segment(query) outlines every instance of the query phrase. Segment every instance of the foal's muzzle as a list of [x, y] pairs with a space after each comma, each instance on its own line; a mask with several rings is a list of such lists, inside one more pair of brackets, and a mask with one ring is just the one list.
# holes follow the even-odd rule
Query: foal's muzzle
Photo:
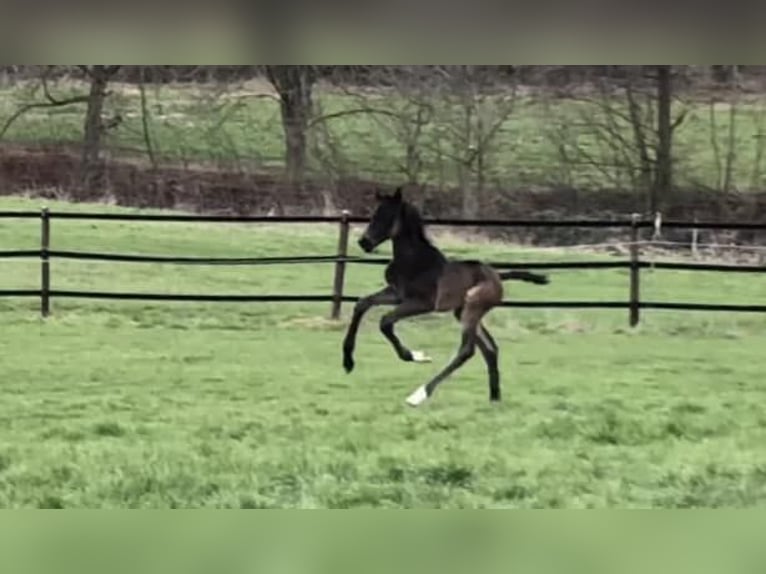
[[369, 253], [373, 250], [375, 246], [371, 240], [365, 235], [358, 242], [359, 246], [366, 252]]

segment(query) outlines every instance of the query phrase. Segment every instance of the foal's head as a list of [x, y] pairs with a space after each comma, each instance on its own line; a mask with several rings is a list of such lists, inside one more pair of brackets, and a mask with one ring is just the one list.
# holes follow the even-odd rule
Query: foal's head
[[401, 218], [404, 212], [406, 205], [402, 197], [401, 188], [398, 188], [393, 195], [386, 195], [376, 192], [376, 199], [379, 205], [372, 216], [369, 224], [358, 243], [365, 252], [370, 252], [383, 242], [394, 237], [398, 233], [401, 226]]

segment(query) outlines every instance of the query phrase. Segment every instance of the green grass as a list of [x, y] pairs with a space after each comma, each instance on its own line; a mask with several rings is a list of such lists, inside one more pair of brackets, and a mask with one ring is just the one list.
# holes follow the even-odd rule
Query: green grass
[[[172, 161], [205, 161], [258, 170], [283, 166], [284, 140], [278, 102], [263, 96], [264, 86], [256, 82], [222, 96], [215, 86], [164, 86], [148, 89], [150, 129], [157, 154]], [[630, 186], [624, 171], [611, 167], [599, 168], [568, 151], [573, 163], [563, 166], [558, 147], [561, 129], [599, 163], [614, 163], [614, 146], [598, 141], [584, 124], [593, 120], [603, 121], [592, 107], [573, 100], [544, 101], [541, 97], [520, 96], [513, 112], [501, 125], [491, 151], [485, 159], [487, 185], [514, 188], [534, 186], [568, 185], [582, 189], [598, 189]], [[354, 114], [327, 121], [327, 136], [314, 129], [310, 135], [310, 170], [321, 176], [353, 176], [394, 183], [404, 180], [405, 142], [398, 136], [403, 124], [380, 115]], [[729, 131], [729, 110], [726, 104], [716, 104], [716, 130], [711, 127], [709, 104], [703, 100], [690, 103], [687, 118], [674, 134], [675, 179], [678, 186], [718, 188], [722, 175], [719, 163], [726, 157]], [[434, 185], [455, 185], [458, 180], [455, 161], [448, 158], [450, 134], [463, 123], [458, 108], [441, 100], [434, 102], [434, 119], [424, 130], [418, 145], [422, 165], [421, 180]], [[733, 184], [736, 189], [760, 189], [766, 181], [757, 149], [766, 118], [762, 98], [744, 98], [734, 119], [736, 150], [733, 168]], [[6, 134], [6, 140], [22, 142], [80, 142], [82, 135], [83, 105], [32, 110], [20, 118]], [[106, 101], [105, 116], [120, 113], [125, 120], [118, 129], [110, 133], [108, 142], [118, 149], [145, 150], [139, 98], [136, 88], [114, 85], [114, 93]], [[369, 96], [365, 101], [320, 86], [314, 95], [317, 106], [324, 114], [359, 108], [362, 104], [385, 110], [412, 113], [403, 100], [392, 95]], [[7, 118], [21, 105], [42, 96], [32, 94], [32, 87], [22, 86], [0, 90], [0, 118]], [[62, 82], [52, 88], [59, 97], [72, 93], [82, 93], [86, 88], [73, 82]], [[720, 149], [718, 161], [710, 137], [715, 131]], [[630, 142], [632, 132], [628, 125], [620, 125], [621, 134]]]
[[[403, 322], [397, 329], [408, 346], [429, 351], [436, 363], [421, 366], [399, 362], [376, 328], [383, 310], [371, 311], [360, 334], [354, 374], [346, 375], [340, 365], [340, 344], [350, 308], [338, 324], [327, 319], [329, 304], [189, 304], [53, 300], [53, 315], [43, 322], [37, 315], [37, 301], [0, 299], [0, 507], [608, 507], [750, 506], [766, 503], [766, 471], [763, 356], [766, 340], [763, 316], [646, 311], [639, 329], [629, 330], [625, 311], [494, 310], [487, 323], [500, 344], [504, 402], [489, 405], [483, 364], [478, 356], [444, 384], [425, 408], [410, 410], [403, 399], [451, 356], [459, 339], [454, 320], [444, 314]], [[198, 255], [323, 254], [335, 250], [335, 229], [323, 227], [57, 221], [53, 223], [53, 247], [63, 249]], [[52, 274], [55, 288], [212, 293], [329, 293], [333, 266], [183, 267], [53, 261]], [[766, 285], [762, 276], [659, 272], [643, 274], [642, 295], [649, 299], [762, 303]], [[546, 287], [509, 283], [509, 298], [626, 298], [627, 275], [611, 271], [558, 271]], [[508, 244], [466, 243], [445, 235], [439, 240], [449, 254], [524, 260], [573, 257], [526, 251]], [[0, 249], [36, 247], [38, 221], [0, 221]], [[37, 288], [39, 263], [1, 260], [0, 288]], [[364, 293], [379, 288], [381, 268], [349, 267], [347, 292]], [[0, 209], [38, 207], [28, 201], [5, 199]], [[101, 209], [105, 207], [53, 205], [53, 209]]]

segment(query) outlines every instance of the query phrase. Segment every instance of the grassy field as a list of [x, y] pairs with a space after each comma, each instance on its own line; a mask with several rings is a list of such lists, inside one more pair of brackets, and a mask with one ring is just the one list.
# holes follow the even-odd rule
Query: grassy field
[[[234, 163], [251, 170], [282, 166], [284, 137], [277, 100], [265, 96], [270, 90], [263, 82], [252, 82], [224, 93], [219, 86], [165, 85], [147, 90], [150, 132], [157, 154], [171, 160]], [[615, 146], [594, 139], [587, 122], [605, 121], [591, 105], [569, 100], [546, 101], [538, 96], [520, 95], [511, 115], [502, 122], [490, 152], [485, 159], [487, 183], [505, 187], [568, 185], [583, 189], [623, 187], [631, 182], [623, 180], [625, 171], [614, 167]], [[733, 185], [738, 189], [760, 189], [766, 181], [758, 151], [758, 139], [764, 134], [766, 115], [762, 99], [751, 97], [742, 99], [733, 118], [734, 127], [730, 134], [730, 106], [722, 101], [714, 106], [715, 129], [711, 123], [711, 107], [706, 100], [686, 104], [689, 114], [675, 133], [674, 146], [676, 179], [679, 186], [717, 186], [721, 176], [719, 165], [728, 152], [727, 139], [732, 135], [737, 147], [733, 162]], [[327, 131], [311, 131], [310, 168], [323, 175], [349, 175], [396, 183], [404, 179], [405, 143], [400, 134], [407, 125], [382, 115], [350, 114], [323, 123]], [[448, 158], [451, 134], [463, 125], [459, 109], [442, 101], [434, 101], [434, 120], [426, 126], [418, 143], [423, 181], [439, 185], [454, 185], [457, 180], [455, 161]], [[21, 142], [79, 142], [82, 136], [83, 106], [29, 110], [9, 130], [4, 139]], [[106, 101], [105, 117], [120, 113], [124, 122], [107, 139], [115, 149], [145, 150], [139, 94], [135, 87], [114, 85], [112, 94]], [[367, 94], [364, 100], [319, 86], [314, 97], [318, 109], [324, 115], [366, 106], [398, 113], [407, 112], [407, 101], [390, 94]], [[34, 84], [0, 89], [0, 122], [11, 115], [21, 105], [41, 99]], [[568, 149], [569, 165], [563, 165], [559, 147], [562, 129], [568, 133], [569, 143], [577, 142], [600, 166]], [[59, 98], [88, 90], [85, 86], [63, 81], [52, 89]], [[633, 136], [628, 125], [617, 126], [628, 142]], [[492, 124], [492, 105], [486, 106], [486, 115]], [[717, 137], [718, 159], [711, 138], [714, 133]]]
[[[401, 363], [376, 329], [381, 310], [370, 314], [360, 334], [355, 373], [346, 376], [341, 367], [340, 345], [349, 310], [340, 323], [327, 320], [329, 304], [159, 304], [54, 300], [51, 318], [39, 320], [36, 301], [0, 299], [0, 507], [608, 507], [746, 506], [766, 503], [766, 429], [764, 359], [766, 319], [758, 315], [647, 312], [639, 329], [629, 330], [625, 311], [495, 310], [487, 323], [500, 344], [505, 402], [489, 406], [483, 364], [478, 356], [442, 386], [429, 404], [414, 411], [403, 399], [452, 355], [457, 343], [457, 328], [450, 316], [431, 316], [402, 323], [398, 330], [408, 346], [429, 351], [436, 363], [423, 366]], [[54, 248], [139, 253], [246, 256], [332, 253], [337, 239], [333, 228], [58, 221], [53, 226]], [[54, 288], [211, 293], [329, 293], [333, 266], [185, 267], [53, 261]], [[657, 272], [644, 274], [643, 296], [657, 300], [764, 302], [766, 277]], [[620, 271], [554, 271], [549, 287], [509, 283], [509, 298], [624, 298], [627, 293], [627, 275]], [[461, 241], [446, 235], [438, 239], [448, 253], [511, 260], [565, 259], [574, 255], [539, 254], [508, 245]], [[4, 220], [0, 222], [0, 249], [33, 248], [38, 244], [39, 223]], [[0, 288], [37, 288], [39, 263], [1, 260]], [[347, 291], [358, 294], [379, 288], [381, 268], [350, 267]], [[24, 200], [3, 199], [0, 209], [38, 207]], [[56, 204], [53, 209], [83, 208]]]

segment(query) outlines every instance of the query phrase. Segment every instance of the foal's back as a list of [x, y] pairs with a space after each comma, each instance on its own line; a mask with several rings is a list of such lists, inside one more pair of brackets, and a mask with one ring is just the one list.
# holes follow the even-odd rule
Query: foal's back
[[[449, 260], [444, 266], [439, 278], [435, 306], [436, 311], [445, 311], [460, 308], [473, 298], [477, 304], [485, 303], [487, 309], [493, 307], [503, 299], [503, 287], [500, 278], [495, 270], [480, 261], [471, 261]], [[475, 298], [480, 294], [480, 299]]]

